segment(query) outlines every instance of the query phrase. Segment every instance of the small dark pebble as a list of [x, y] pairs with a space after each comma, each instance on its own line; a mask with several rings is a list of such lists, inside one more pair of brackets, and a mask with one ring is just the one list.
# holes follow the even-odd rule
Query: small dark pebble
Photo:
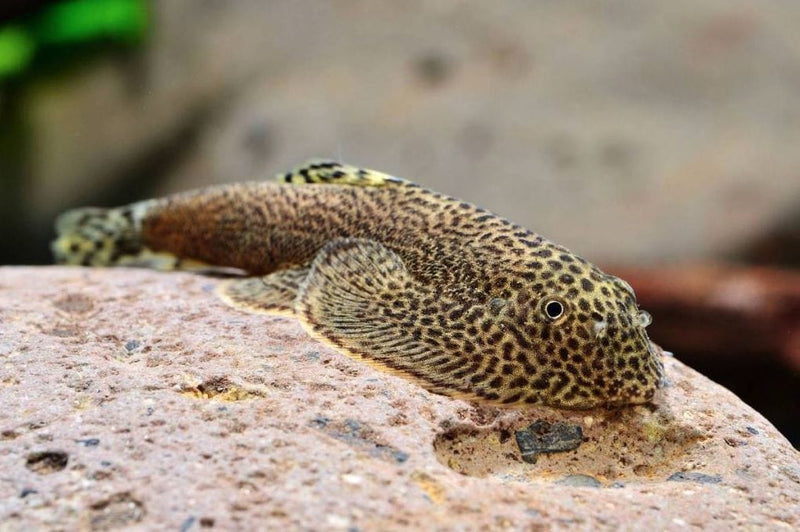
[[722, 479], [720, 475], [710, 475], [694, 472], [678, 472], [671, 475], [667, 480], [669, 481], [690, 482], [694, 482], [706, 484], [715, 484], [720, 483]]
[[[390, 453], [391, 455], [397, 463], [402, 463], [406, 462], [409, 458], [409, 453], [402, 451], [386, 446], [389, 449], [391, 449]], [[380, 449], [385, 446], [377, 446]]]
[[750, 434], [754, 435], [758, 435], [759, 433], [759, 431], [755, 428], [751, 426], [747, 426], [746, 429]]
[[23, 488], [20, 493], [20, 498], [24, 498], [28, 496], [29, 495], [38, 493], [38, 491], [32, 488]]
[[199, 523], [201, 527], [206, 528], [210, 528], [214, 527], [215, 523], [215, 519], [208, 517], [205, 517], [201, 518]]
[[189, 516], [188, 518], [184, 520], [180, 527], [180, 532], [186, 532], [193, 526], [197, 519], [193, 516]]
[[138, 340], [130, 340], [128, 341], [127, 341], [124, 347], [126, 351], [131, 352], [132, 352], [141, 347], [141, 342]]
[[362, 426], [360, 422], [356, 420], [352, 419], [346, 419], [345, 422], [345, 427], [350, 430], [355, 432], [361, 430]]
[[95, 447], [99, 445], [101, 441], [97, 438], [89, 438], [87, 439], [76, 439], [75, 442], [86, 447]]
[[601, 482], [595, 478], [588, 475], [580, 474], [574, 474], [572, 475], [568, 475], [555, 482], [555, 484], [576, 487], [586, 487], [597, 488], [602, 487]]
[[319, 416], [315, 416], [311, 421], [311, 424], [318, 428], [324, 428], [330, 423], [331, 419], [324, 416], [318, 415]]
[[349, 419], [339, 422], [323, 416], [318, 415], [311, 420], [310, 425], [324, 432], [332, 437], [355, 447], [367, 450], [370, 455], [379, 458], [388, 459], [397, 463], [405, 463], [409, 458], [410, 454], [391, 446], [374, 441], [370, 429], [356, 419]]
[[100, 462], [100, 465], [104, 467], [109, 467], [113, 464], [109, 461], [104, 460]]
[[539, 454], [543, 453], [562, 452], [574, 450], [578, 448], [582, 442], [582, 428], [578, 425], [570, 425], [560, 422], [551, 423], [544, 420], [539, 420], [532, 423], [528, 428], [515, 433], [516, 439], [524, 461], [530, 463], [535, 463]]
[[745, 446], [748, 445], [747, 442], [733, 438], [727, 437], [723, 440], [728, 446], [733, 447]]

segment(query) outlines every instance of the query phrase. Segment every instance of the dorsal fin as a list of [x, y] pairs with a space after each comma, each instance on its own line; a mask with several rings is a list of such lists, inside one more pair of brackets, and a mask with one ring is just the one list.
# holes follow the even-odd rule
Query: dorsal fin
[[376, 171], [343, 164], [332, 160], [313, 159], [287, 172], [277, 176], [277, 180], [284, 183], [303, 184], [326, 184], [379, 187], [394, 185], [410, 184], [409, 181]]

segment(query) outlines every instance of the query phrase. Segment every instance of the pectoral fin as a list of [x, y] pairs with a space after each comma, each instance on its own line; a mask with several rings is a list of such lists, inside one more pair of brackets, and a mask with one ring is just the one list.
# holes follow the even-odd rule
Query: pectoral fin
[[[447, 313], [459, 308], [431, 287], [423, 286], [412, 278], [398, 255], [386, 247], [373, 241], [358, 239], [339, 239], [328, 244], [318, 253], [301, 288], [295, 304], [297, 315], [310, 334], [329, 343], [350, 356], [413, 379], [429, 390], [446, 395], [464, 397], [484, 397], [491, 392], [469, 381], [472, 377], [481, 373], [484, 368], [468, 353], [478, 347], [464, 335], [463, 327], [449, 327]], [[478, 381], [487, 381], [487, 377], [479, 377]]]
[[225, 302], [234, 307], [248, 312], [289, 315], [294, 315], [294, 304], [300, 284], [305, 278], [309, 271], [307, 267], [278, 271], [262, 277], [251, 277], [228, 280], [220, 284], [217, 290], [219, 295]]

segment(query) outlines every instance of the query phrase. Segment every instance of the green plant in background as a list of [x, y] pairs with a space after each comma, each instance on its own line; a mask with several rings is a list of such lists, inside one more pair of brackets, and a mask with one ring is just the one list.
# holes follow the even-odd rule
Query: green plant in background
[[0, 80], [12, 78], [24, 73], [35, 61], [37, 54], [46, 53], [48, 49], [68, 47], [103, 40], [125, 44], [134, 44], [140, 42], [145, 34], [149, 23], [147, 0], [66, 0], [44, 7], [32, 16], [0, 26]]
[[15, 25], [8, 25], [0, 29], [0, 78], [7, 77], [18, 73], [24, 70], [27, 65], [32, 61], [36, 45], [33, 39], [23, 26]]

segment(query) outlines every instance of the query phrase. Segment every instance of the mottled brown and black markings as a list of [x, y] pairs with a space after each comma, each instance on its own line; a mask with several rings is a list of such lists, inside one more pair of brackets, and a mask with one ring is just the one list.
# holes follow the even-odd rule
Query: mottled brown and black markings
[[560, 246], [483, 209], [384, 174], [328, 162], [316, 162], [279, 177], [279, 183], [264, 182], [223, 186], [151, 201], [139, 220], [141, 245], [152, 253], [162, 252], [206, 264], [238, 268], [263, 279], [227, 283], [222, 290], [228, 303], [253, 311], [295, 312], [307, 330], [345, 353], [410, 378], [432, 391], [494, 405], [543, 404], [559, 407], [578, 408], [648, 402], [662, 382], [662, 363], [647, 337], [631, 287]]
[[59, 217], [56, 228], [59, 235], [64, 235], [52, 246], [57, 261], [86, 265], [101, 265], [117, 262], [122, 255], [139, 252], [138, 235], [132, 217], [131, 209], [123, 207], [118, 209], [110, 209], [90, 208], [71, 211]]
[[320, 183], [344, 185], [369, 186], [384, 186], [396, 184], [410, 184], [408, 181], [372, 170], [347, 166], [337, 162], [328, 160], [313, 160], [299, 166], [288, 172], [277, 176], [278, 182], [298, 184], [311, 184]]

